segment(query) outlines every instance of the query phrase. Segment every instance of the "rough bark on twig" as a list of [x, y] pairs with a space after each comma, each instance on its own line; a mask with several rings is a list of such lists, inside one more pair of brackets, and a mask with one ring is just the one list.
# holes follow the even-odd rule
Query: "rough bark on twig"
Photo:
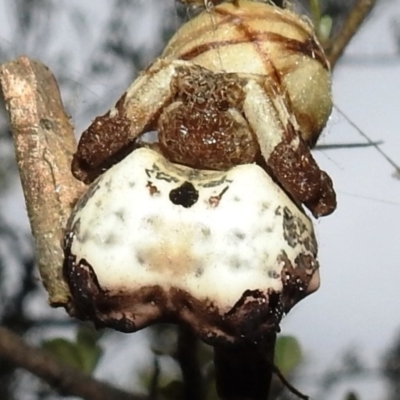
[[377, 0], [359, 0], [351, 10], [344, 23], [337, 35], [324, 46], [326, 51], [327, 57], [332, 68], [333, 68], [343, 53], [350, 41], [358, 31], [361, 25], [370, 13], [375, 5]]
[[64, 110], [56, 80], [48, 68], [40, 63], [30, 60], [26, 57], [22, 57], [0, 67], [0, 80], [14, 140], [16, 156], [19, 169], [32, 231], [36, 246], [37, 259], [42, 280], [49, 294], [49, 301], [52, 306], [62, 306], [69, 307], [69, 290], [63, 278], [62, 271], [63, 254], [61, 244], [64, 228], [72, 206], [84, 189], [84, 185], [73, 178], [70, 169], [71, 160], [76, 144], [72, 126]]
[[62, 395], [74, 396], [78, 396], [86, 400], [145, 400], [145, 397], [131, 394], [115, 388], [105, 383], [101, 382], [70, 367], [63, 365], [53, 357], [42, 350], [28, 345], [16, 334], [9, 330], [0, 326], [0, 359], [6, 360], [29, 371], [35, 375], [41, 378], [49, 384]]

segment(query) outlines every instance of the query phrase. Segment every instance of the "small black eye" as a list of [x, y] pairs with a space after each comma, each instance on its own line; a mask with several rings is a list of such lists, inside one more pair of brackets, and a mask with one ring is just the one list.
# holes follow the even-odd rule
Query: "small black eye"
[[172, 203], [177, 204], [175, 205], [180, 205], [186, 208], [189, 208], [194, 205], [197, 201], [199, 197], [198, 191], [194, 187], [191, 183], [186, 181], [182, 185], [175, 189], [171, 190], [169, 197]]

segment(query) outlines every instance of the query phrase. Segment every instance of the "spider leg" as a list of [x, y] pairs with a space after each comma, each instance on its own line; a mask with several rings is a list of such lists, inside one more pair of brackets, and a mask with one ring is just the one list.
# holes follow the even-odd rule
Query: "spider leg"
[[250, 79], [244, 87], [246, 97], [243, 106], [243, 111], [259, 142], [261, 153], [272, 173], [285, 190], [296, 200], [305, 204], [316, 217], [330, 214], [336, 207], [336, 196], [332, 186], [332, 181], [326, 173], [320, 170], [307, 145], [301, 137], [296, 119], [288, 110], [284, 95], [273, 93], [268, 94], [263, 86], [255, 80]]
[[79, 142], [77, 151], [73, 157], [72, 172], [76, 178], [89, 184], [102, 173], [137, 147], [140, 147], [140, 143], [136, 143], [136, 139], [146, 132], [156, 129], [158, 118], [164, 107], [170, 103], [174, 96], [174, 85], [171, 84], [178, 74], [177, 68], [181, 67], [185, 68], [190, 64], [186, 61], [162, 59], [158, 59], [138, 77], [118, 101], [115, 106], [102, 116], [96, 118], [92, 123], [83, 133]]

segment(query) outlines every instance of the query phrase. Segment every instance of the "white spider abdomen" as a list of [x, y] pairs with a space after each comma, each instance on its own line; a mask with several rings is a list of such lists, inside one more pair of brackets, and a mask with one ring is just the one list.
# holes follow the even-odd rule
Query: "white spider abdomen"
[[[206, 340], [218, 336], [230, 341], [238, 339], [248, 324], [258, 318], [261, 331], [270, 329], [279, 323], [282, 314], [309, 291], [318, 288], [318, 265], [316, 261], [316, 244], [311, 222], [261, 168], [252, 164], [237, 166], [228, 171], [200, 171], [173, 164], [154, 151], [139, 148], [101, 176], [78, 203], [69, 221], [65, 242], [65, 273], [77, 305], [81, 301], [83, 311], [102, 324], [113, 326], [125, 331], [135, 330], [159, 320], [185, 320]], [[237, 328], [237, 335], [231, 332]]]

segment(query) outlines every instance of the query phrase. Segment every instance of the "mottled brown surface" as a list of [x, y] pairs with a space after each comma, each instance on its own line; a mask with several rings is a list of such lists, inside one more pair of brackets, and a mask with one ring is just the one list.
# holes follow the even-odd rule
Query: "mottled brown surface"
[[296, 134], [293, 130], [290, 129], [286, 130], [286, 136], [281, 143], [277, 145], [268, 160], [266, 161], [276, 179], [287, 193], [288, 193], [296, 200], [304, 204], [308, 207], [315, 217], [325, 216], [333, 212], [336, 207], [336, 195], [334, 191], [332, 182], [325, 172], [320, 170], [307, 145], [300, 139], [296, 139]]
[[[226, 170], [236, 165], [253, 162], [258, 149], [258, 145], [243, 117], [238, 113], [244, 100], [244, 93], [242, 87], [242, 81], [232, 74], [215, 74], [203, 68], [195, 66], [189, 70], [183, 70], [172, 83], [172, 89], [176, 96], [173, 103], [163, 111], [158, 122], [159, 142], [161, 151], [170, 161], [200, 169]], [[231, 112], [236, 112], [237, 118], [235, 119]]]
[[[242, 75], [250, 73], [257, 77], [265, 76], [266, 87], [271, 80], [281, 86], [280, 93], [288, 92], [291, 99], [300, 99], [292, 109], [300, 125], [303, 138], [311, 145], [315, 143], [325, 125], [331, 109], [330, 94], [330, 67], [322, 48], [310, 23], [303, 18], [288, 10], [282, 10], [269, 4], [258, 2], [240, 0], [233, 4], [225, 2], [199, 15], [183, 27], [172, 39], [164, 51], [163, 56], [174, 57], [201, 65], [215, 72], [224, 70]], [[308, 96], [304, 91], [305, 86], [310, 93], [320, 90], [319, 94], [324, 97], [323, 101], [314, 100], [312, 95]], [[248, 57], [248, 63], [242, 62]], [[292, 74], [295, 78], [287, 79]]]
[[12, 129], [17, 160], [33, 235], [35, 240], [38, 264], [43, 283], [49, 294], [49, 302], [54, 306], [60, 305], [70, 307], [70, 294], [62, 274], [63, 253], [60, 245], [67, 220], [75, 203], [85, 187], [73, 177], [69, 169], [76, 145], [73, 129], [68, 116], [64, 111], [58, 87], [53, 75], [45, 66], [26, 57], [21, 57], [15, 61], [3, 65], [0, 70], [1, 86]]
[[309, 294], [307, 290], [313, 276], [316, 272], [319, 266], [314, 257], [302, 255], [296, 259], [295, 265], [292, 265], [284, 252], [281, 256], [281, 260], [284, 264], [284, 266], [281, 274], [284, 287], [282, 293], [282, 303], [284, 307], [284, 312], [287, 313], [300, 301]]
[[131, 122], [125, 118], [121, 117], [109, 117], [109, 112], [101, 117], [96, 117], [88, 129], [84, 131], [80, 139], [78, 149], [73, 158], [72, 167], [72, 172], [77, 179], [89, 184], [103, 172], [122, 159], [133, 149], [134, 143], [131, 142], [130, 136], [130, 130]]

